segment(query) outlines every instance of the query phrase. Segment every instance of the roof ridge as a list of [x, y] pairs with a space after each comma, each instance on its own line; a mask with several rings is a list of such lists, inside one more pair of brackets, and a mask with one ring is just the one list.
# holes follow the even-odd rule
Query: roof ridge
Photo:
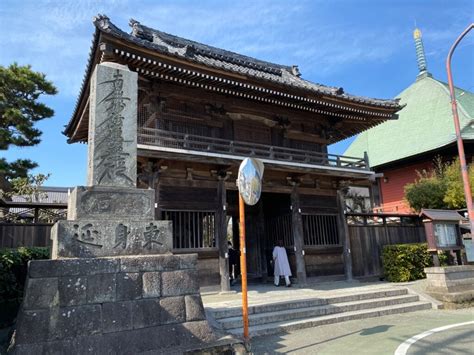
[[[436, 82], [437, 85], [441, 86], [442, 89], [448, 94], [450, 102], [451, 102], [451, 98], [449, 88], [446, 87], [448, 84], [436, 79], [432, 78], [431, 79]], [[465, 108], [463, 104], [460, 100], [456, 99], [457, 105], [465, 116], [469, 119], [474, 119], [468, 112]], [[454, 87], [455, 91], [457, 89], [467, 93], [471, 94], [473, 94], [468, 91], [460, 88], [458, 87]]]
[[[403, 110], [399, 112], [399, 120], [386, 122], [361, 133], [345, 150], [344, 155], [360, 155], [367, 150], [371, 167], [376, 167], [397, 162], [421, 154], [427, 154], [447, 146], [456, 142], [448, 86], [443, 81], [428, 76], [419, 80], [414, 81], [401, 91], [396, 97], [400, 98], [402, 103], [407, 106], [408, 111]], [[474, 94], [469, 91], [456, 87], [456, 94], [459, 110], [463, 139], [472, 139], [473, 133], [471, 126], [474, 109]], [[382, 143], [393, 147], [397, 138], [403, 135], [405, 142], [399, 149], [381, 148]], [[425, 124], [434, 125], [431, 129], [427, 129]], [[459, 98], [459, 92], [467, 93]]]
[[[207, 66], [217, 66], [222, 69], [271, 81], [286, 85], [291, 85], [296, 88], [305, 89], [319, 93], [327, 94], [335, 97], [344, 98], [354, 102], [365, 104], [371, 104], [375, 106], [387, 106], [393, 108], [401, 108], [397, 101], [392, 99], [375, 99], [353, 95], [345, 94], [342, 88], [330, 87], [321, 84], [317, 84], [301, 78], [297, 66], [289, 67], [285, 66], [263, 61], [236, 53], [203, 44], [159, 31], [143, 25], [134, 19], [130, 20], [130, 25], [133, 33], [129, 34], [121, 30], [111, 22], [107, 16], [98, 14], [93, 21], [98, 30], [135, 43], [145, 47], [189, 60], [197, 61]], [[242, 61], [231, 61], [226, 56], [220, 57], [218, 53], [213, 56], [208, 53], [203, 54], [199, 51], [205, 52], [205, 48], [209, 48], [223, 53], [234, 54], [240, 58], [246, 58], [256, 62], [278, 67], [279, 69], [268, 67], [264, 68], [257, 64], [252, 67], [251, 65], [243, 65]], [[166, 40], [173, 42], [172, 39], [176, 40], [176, 43], [167, 44]], [[199, 57], [209, 58], [206, 64], [206, 59], [201, 61]], [[152, 39], [154, 35], [160, 38], [156, 41]], [[246, 68], [245, 72], [238, 68]], [[209, 60], [216, 62], [217, 63], [209, 63]], [[161, 36], [170, 36], [163, 39]], [[266, 73], [270, 77], [264, 77]], [[202, 46], [203, 48], [199, 48], [195, 46]]]
[[[112, 37], [122, 42], [127, 43], [156, 52], [163, 55], [198, 64], [205, 68], [218, 69], [228, 73], [236, 73], [250, 79], [258, 80], [263, 87], [267, 83], [281, 85], [286, 89], [296, 89], [312, 95], [327, 95], [334, 98], [354, 103], [366, 105], [391, 111], [381, 116], [382, 121], [391, 117], [402, 107], [397, 100], [389, 99], [378, 99], [346, 94], [341, 87], [331, 87], [309, 81], [302, 78], [296, 65], [292, 67], [271, 63], [236, 53], [202, 44], [147, 27], [132, 19], [130, 23], [132, 30], [131, 34], [125, 32], [113, 24], [106, 15], [99, 14], [93, 17], [93, 23], [96, 29], [94, 34], [84, 77], [72, 116], [66, 125], [63, 133], [71, 138], [77, 114], [83, 99], [86, 94], [88, 81], [93, 69], [94, 57], [97, 53], [100, 37], [104, 34]], [[304, 98], [306, 102], [318, 102], [310, 98]], [[286, 97], [294, 97], [286, 93]], [[67, 142], [72, 142], [70, 138]]]
[[132, 36], [154, 42], [157, 35], [165, 43], [174, 47], [185, 49], [191, 55], [198, 53], [212, 58], [224, 60], [257, 69], [267, 71], [273, 74], [281, 75], [281, 70], [286, 70], [292, 72], [292, 66], [284, 65], [262, 60], [235, 52], [210, 45], [185, 38], [162, 31], [143, 25], [138, 20], [130, 19], [129, 24], [132, 29]]

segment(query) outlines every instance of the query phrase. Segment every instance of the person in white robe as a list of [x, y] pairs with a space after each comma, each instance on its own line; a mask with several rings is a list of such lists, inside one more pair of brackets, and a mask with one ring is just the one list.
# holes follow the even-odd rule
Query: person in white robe
[[273, 253], [274, 273], [274, 282], [275, 286], [279, 286], [280, 276], [285, 276], [286, 287], [290, 287], [291, 285], [289, 277], [292, 276], [285, 247], [283, 245], [283, 241], [279, 239], [278, 245], [274, 247]]

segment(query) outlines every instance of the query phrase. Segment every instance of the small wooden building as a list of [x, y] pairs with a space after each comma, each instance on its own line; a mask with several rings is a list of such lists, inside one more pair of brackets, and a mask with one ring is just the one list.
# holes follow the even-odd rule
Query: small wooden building
[[174, 253], [199, 253], [199, 266], [202, 284], [221, 284], [223, 290], [228, 289], [227, 258], [227, 239], [231, 240], [238, 249], [238, 195], [235, 181], [239, 164], [247, 156], [259, 157], [265, 164], [262, 198], [256, 206], [246, 207], [247, 255], [249, 276], [261, 280], [271, 274], [270, 265], [271, 251], [277, 240], [283, 240], [288, 251], [294, 276], [304, 283], [307, 276], [344, 274], [343, 252], [345, 221], [337, 191], [348, 181], [367, 181], [372, 175], [365, 157], [347, 157], [328, 154], [326, 146], [396, 117], [400, 106], [396, 100], [380, 100], [346, 94], [342, 88], [320, 85], [302, 79], [297, 67], [273, 64], [171, 35], [142, 25], [135, 20], [130, 20], [131, 34], [124, 32], [112, 24], [105, 15], [94, 18], [96, 28], [85, 78], [74, 113], [65, 130], [70, 143], [88, 141], [89, 81], [95, 65], [103, 61], [123, 63], [139, 74], [138, 143], [139, 187], [156, 189], [156, 218], [172, 220], [174, 227]]
[[463, 265], [461, 250], [464, 249], [463, 240], [460, 228], [460, 224], [467, 221], [467, 219], [461, 216], [457, 211], [449, 210], [426, 209], [422, 209], [420, 215], [423, 219], [428, 247], [428, 251], [433, 255], [434, 266], [440, 266], [440, 262], [437, 253], [439, 251], [454, 251], [457, 256], [457, 261], [459, 265]]

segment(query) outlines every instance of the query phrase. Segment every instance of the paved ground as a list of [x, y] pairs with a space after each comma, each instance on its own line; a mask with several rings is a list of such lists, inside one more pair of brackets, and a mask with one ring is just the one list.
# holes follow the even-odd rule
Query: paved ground
[[[393, 354], [402, 343], [414, 336], [435, 328], [452, 324], [474, 321], [474, 308], [458, 310], [431, 310], [352, 321], [299, 330], [294, 332], [255, 338], [250, 342], [253, 354], [272, 354], [279, 353], [302, 354], [372, 355]], [[408, 286], [415, 291], [423, 290], [423, 281], [406, 284], [394, 284], [382, 282], [369, 283], [336, 281], [334, 282], [316, 282], [310, 286], [303, 288], [294, 287], [290, 288], [281, 287], [277, 288], [272, 285], [249, 285], [249, 305], [281, 301], [291, 299], [300, 299], [377, 290], [385, 288], [402, 287]], [[424, 354], [474, 354], [474, 324], [468, 324], [427, 335], [410, 346], [406, 352], [407, 355]], [[224, 306], [241, 306], [240, 286], [236, 286], [233, 293], [223, 295], [210, 288], [201, 289], [205, 306], [209, 308], [218, 308]], [[0, 330], [0, 354], [4, 354], [7, 338], [7, 329]]]
[[[290, 288], [282, 287], [275, 287], [272, 283], [268, 284], [253, 284], [248, 286], [248, 301], [250, 306], [254, 305], [278, 302], [290, 300], [314, 298], [348, 294], [385, 289], [389, 288], [406, 287], [407, 284], [396, 284], [385, 282], [373, 282], [367, 283], [356, 281], [346, 282], [348, 281], [332, 281], [330, 282], [315, 282], [303, 288], [294, 285]], [[203, 302], [206, 308], [233, 307], [241, 306], [241, 300], [240, 285], [232, 287], [233, 292], [228, 294], [220, 294], [217, 288], [211, 287], [207, 287], [201, 288]]]
[[[269, 354], [280, 353], [303, 354], [372, 355], [393, 354], [402, 343], [416, 335], [443, 326], [466, 322], [474, 321], [474, 308], [458, 310], [431, 310], [352, 321], [299, 330], [294, 332], [255, 338], [251, 340], [251, 349], [254, 354]], [[423, 293], [425, 280], [400, 284], [381, 282], [362, 283], [357, 281], [349, 282], [343, 281], [319, 282], [314, 279], [312, 284], [303, 288], [294, 287], [290, 288], [281, 287], [277, 288], [270, 284], [262, 284], [250, 285], [248, 296], [250, 306], [258, 304], [272, 303], [292, 299], [303, 299], [347, 294], [379, 290], [386, 288], [407, 287], [418, 293]], [[406, 355], [425, 354], [467, 354], [474, 355], [474, 323], [448, 329], [425, 336], [408, 347]], [[206, 308], [236, 307], [241, 305], [240, 286], [235, 286], [232, 294], [218, 294], [217, 289], [207, 288], [201, 289], [204, 304]]]
[[[430, 310], [347, 322], [305, 329], [285, 334], [266, 336], [252, 339], [251, 346], [253, 354], [270, 354], [279, 353], [302, 354], [333, 354], [342, 355], [347, 354], [356, 355], [360, 354], [375, 355], [393, 354], [404, 341], [416, 335], [435, 328], [452, 324], [474, 321], [474, 308], [458, 310]], [[426, 336], [409, 347], [406, 354], [410, 355], [421, 354], [474, 354], [474, 323], [467, 325], [453, 328]]]

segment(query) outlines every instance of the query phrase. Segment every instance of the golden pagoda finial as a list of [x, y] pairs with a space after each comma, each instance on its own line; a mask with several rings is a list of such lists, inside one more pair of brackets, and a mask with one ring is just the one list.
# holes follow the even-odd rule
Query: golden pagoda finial
[[415, 40], [421, 38], [422, 36], [421, 30], [417, 28], [414, 31], [413, 36]]
[[418, 66], [419, 70], [419, 74], [418, 76], [422, 75], [424, 78], [424, 74], [428, 73], [427, 72], [427, 67], [425, 54], [422, 39], [422, 35], [421, 30], [417, 27], [415, 27], [413, 34], [415, 45], [417, 61]]

